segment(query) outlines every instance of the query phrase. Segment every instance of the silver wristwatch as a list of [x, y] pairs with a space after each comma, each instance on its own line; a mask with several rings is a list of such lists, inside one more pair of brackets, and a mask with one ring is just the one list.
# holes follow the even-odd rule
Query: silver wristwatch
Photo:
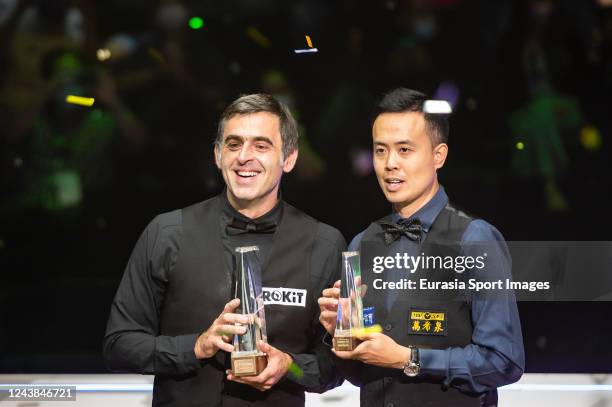
[[410, 377], [414, 377], [418, 375], [420, 370], [419, 349], [413, 346], [408, 346], [411, 350], [411, 354], [410, 358], [406, 363], [403, 368], [405, 374]]

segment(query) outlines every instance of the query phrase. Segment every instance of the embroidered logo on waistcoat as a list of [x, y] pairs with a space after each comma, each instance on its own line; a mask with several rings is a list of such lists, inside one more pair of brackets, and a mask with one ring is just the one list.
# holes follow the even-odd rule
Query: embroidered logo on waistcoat
[[412, 309], [409, 310], [409, 334], [428, 335], [445, 336], [447, 335], [446, 326], [448, 318], [446, 310]]

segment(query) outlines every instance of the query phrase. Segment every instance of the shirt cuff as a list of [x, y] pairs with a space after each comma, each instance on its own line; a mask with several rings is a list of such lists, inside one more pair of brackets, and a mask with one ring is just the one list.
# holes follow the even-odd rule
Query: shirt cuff
[[448, 373], [450, 358], [450, 349], [427, 349], [419, 348], [420, 368], [420, 375], [441, 379], [445, 379], [448, 377]]
[[207, 359], [197, 359], [194, 350], [196, 342], [199, 336], [198, 334], [191, 334], [187, 335], [182, 335], [177, 337], [177, 344], [179, 356], [182, 364], [188, 371], [193, 370], [202, 366], [207, 362]]

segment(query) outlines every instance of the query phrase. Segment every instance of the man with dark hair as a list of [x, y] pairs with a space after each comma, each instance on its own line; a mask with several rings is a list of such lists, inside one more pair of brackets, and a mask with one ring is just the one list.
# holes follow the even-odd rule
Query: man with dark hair
[[427, 98], [423, 93], [417, 91], [404, 88], [399, 88], [386, 94], [379, 104], [375, 107], [373, 116], [374, 120], [384, 113], [402, 113], [411, 112], [422, 113], [425, 123], [425, 130], [427, 135], [431, 140], [433, 146], [448, 142], [449, 125], [447, 116], [443, 114], [434, 114], [424, 111], [424, 105]]
[[[218, 406], [267, 405], [304, 406], [304, 391], [321, 391], [338, 384], [331, 363], [331, 354], [321, 341], [324, 332], [318, 322], [316, 295], [338, 278], [341, 252], [346, 242], [337, 230], [306, 215], [278, 197], [282, 174], [291, 171], [297, 159], [298, 128], [286, 106], [267, 94], [253, 94], [240, 97], [229, 105], [222, 114], [214, 147], [216, 163], [224, 178], [226, 189], [218, 196], [186, 208], [157, 216], [148, 226], [135, 246], [112, 306], [104, 343], [104, 356], [110, 370], [155, 374], [153, 404], [157, 406]], [[300, 295], [266, 304], [268, 344], [260, 345], [269, 360], [266, 369], [257, 376], [236, 378], [228, 369], [232, 335], [245, 333], [246, 316], [235, 313], [239, 301], [230, 292], [233, 253], [236, 247], [258, 245], [264, 290], [292, 291]], [[298, 367], [288, 373], [291, 363]]]
[[[524, 354], [520, 323], [514, 295], [508, 291], [499, 293], [495, 298], [471, 294], [459, 289], [443, 293], [439, 290], [404, 291], [395, 289], [379, 290], [369, 283], [363, 300], [370, 317], [383, 327], [383, 332], [366, 333], [359, 338], [363, 340], [353, 351], [334, 351], [341, 370], [350, 381], [361, 387], [361, 402], [363, 406], [466, 406], [497, 405], [496, 388], [518, 380], [524, 371]], [[427, 96], [413, 90], [399, 88], [386, 94], [376, 108], [372, 130], [374, 166], [379, 185], [394, 211], [391, 215], [373, 223], [353, 239], [348, 249], [364, 252], [379, 244], [391, 255], [402, 253], [424, 257], [432, 254], [472, 256], [482, 255], [481, 248], [486, 246], [487, 256], [486, 267], [481, 278], [510, 276], [510, 261], [507, 248], [500, 232], [486, 221], [468, 216], [450, 203], [443, 187], [438, 183], [437, 170], [443, 166], [447, 156], [448, 121], [446, 115], [424, 112]], [[334, 334], [340, 284], [338, 280], [333, 288], [325, 289], [319, 303], [321, 311], [320, 320], [330, 335]], [[437, 270], [433, 273], [421, 266], [416, 272], [440, 282], [453, 282], [456, 273]], [[364, 262], [362, 278], [369, 282], [368, 264]], [[400, 269], [390, 270], [391, 278]], [[456, 248], [447, 244], [457, 242]]]

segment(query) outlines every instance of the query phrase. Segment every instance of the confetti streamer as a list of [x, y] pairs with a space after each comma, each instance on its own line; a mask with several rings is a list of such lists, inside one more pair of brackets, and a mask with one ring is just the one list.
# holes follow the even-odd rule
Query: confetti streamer
[[66, 98], [66, 102], [72, 104], [73, 104], [90, 107], [94, 104], [95, 100], [94, 98], [90, 98], [72, 95], [68, 95]]
[[259, 45], [264, 48], [268, 48], [272, 45], [271, 44], [270, 40], [256, 28], [252, 26], [248, 26], [246, 30], [247, 35], [254, 41]]
[[150, 57], [154, 59], [160, 63], [165, 63], [165, 59], [160, 51], [152, 47], [148, 47], [147, 51]]
[[378, 324], [376, 324], [371, 326], [360, 329], [355, 329], [355, 335], [360, 336], [375, 333], [381, 333], [382, 331], [382, 327]]
[[447, 101], [443, 100], [426, 100], [424, 104], [423, 111], [429, 114], [449, 114], [453, 112], [450, 105]]
[[305, 35], [306, 40], [309, 48], [313, 48], [312, 42], [310, 37], [309, 35]]
[[313, 53], [318, 52], [318, 49], [316, 48], [310, 48], [306, 49], [297, 49], [293, 51], [297, 54], [304, 53]]
[[300, 378], [304, 375], [303, 370], [297, 366], [298, 365], [294, 362], [292, 362], [288, 369], [295, 377], [299, 379]]

